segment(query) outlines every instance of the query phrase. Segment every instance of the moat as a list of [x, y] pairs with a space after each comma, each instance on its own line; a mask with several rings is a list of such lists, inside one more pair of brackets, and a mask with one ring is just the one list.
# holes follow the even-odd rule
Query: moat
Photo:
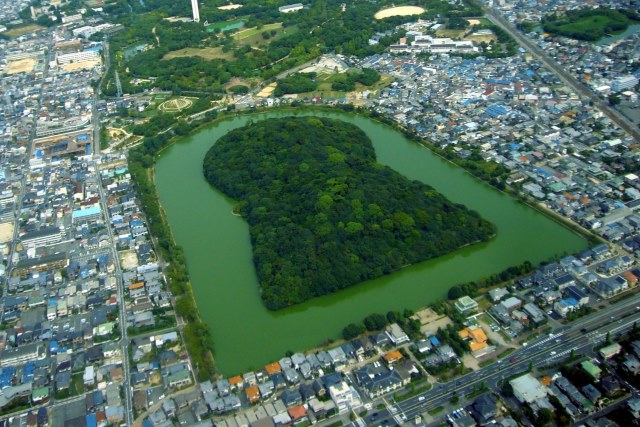
[[395, 130], [359, 116], [305, 111], [297, 114], [338, 118], [358, 126], [371, 138], [379, 162], [389, 166], [409, 178], [426, 182], [454, 202], [462, 203], [497, 226], [497, 236], [489, 242], [465, 248], [440, 258], [405, 268], [400, 271], [327, 296], [316, 298], [299, 305], [275, 312], [270, 311], [263, 305], [253, 264], [248, 225], [243, 219], [232, 214], [235, 202], [209, 186], [202, 173], [202, 160], [213, 143], [228, 131], [254, 120], [292, 115], [292, 111], [242, 116], [221, 122], [207, 128], [167, 149], [158, 160], [155, 171], [158, 194], [169, 221], [176, 242], [184, 248], [196, 300], [202, 317], [210, 326], [214, 343], [217, 368], [224, 374], [229, 375], [261, 367], [266, 363], [281, 357], [288, 351], [303, 351], [321, 345], [327, 338], [338, 338], [343, 327], [374, 312], [385, 313], [390, 309], [419, 308], [445, 296], [451, 285], [484, 277], [525, 261], [537, 263], [557, 255], [579, 251], [588, 246], [584, 239], [541, 214], [475, 179], [463, 170], [443, 160], [427, 149], [407, 140]]

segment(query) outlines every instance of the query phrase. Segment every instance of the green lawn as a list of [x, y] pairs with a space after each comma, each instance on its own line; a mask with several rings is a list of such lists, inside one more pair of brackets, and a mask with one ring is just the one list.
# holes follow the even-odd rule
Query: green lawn
[[274, 29], [278, 29], [282, 28], [282, 23], [276, 23], [272, 24], [268, 24], [263, 26], [259, 29], [255, 27], [240, 31], [234, 34], [234, 38], [239, 41], [246, 39], [255, 35], [260, 34], [265, 31], [269, 31]]
[[[317, 90], [299, 95], [299, 97], [312, 97], [335, 98], [344, 98], [350, 92], [334, 91], [331, 86], [339, 74], [335, 73], [336, 74], [319, 74], [316, 80], [318, 84]], [[386, 75], [382, 75], [379, 81], [371, 86], [367, 86], [357, 83], [354, 92], [360, 92], [366, 90], [374, 92], [390, 85], [393, 81], [393, 77]]]

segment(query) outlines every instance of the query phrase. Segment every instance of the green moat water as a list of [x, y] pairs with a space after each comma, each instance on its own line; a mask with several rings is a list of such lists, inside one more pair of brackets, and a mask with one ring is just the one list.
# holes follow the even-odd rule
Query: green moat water
[[[359, 116], [301, 111], [247, 115], [220, 122], [189, 137], [165, 150], [156, 164], [155, 175], [159, 197], [168, 218], [176, 242], [184, 248], [196, 301], [202, 317], [210, 326], [214, 342], [216, 364], [222, 373], [230, 375], [261, 367], [268, 362], [281, 358], [288, 351], [303, 351], [320, 345], [330, 338], [338, 338], [343, 327], [374, 312], [385, 313], [391, 309], [418, 308], [445, 297], [448, 289], [455, 284], [481, 278], [528, 260], [537, 263], [558, 255], [580, 251], [588, 246], [584, 239], [541, 214], [475, 179], [463, 170], [443, 160], [427, 149], [407, 140], [395, 130]], [[336, 118], [358, 125], [372, 140], [378, 160], [410, 178], [425, 182], [450, 199], [475, 210], [498, 227], [497, 237], [489, 242], [468, 247], [448, 255], [405, 268], [393, 274], [360, 284], [345, 290], [276, 312], [268, 311], [262, 303], [253, 264], [248, 225], [232, 212], [235, 202], [207, 184], [202, 171], [202, 163], [206, 153], [220, 136], [248, 122], [288, 115], [312, 115]]]

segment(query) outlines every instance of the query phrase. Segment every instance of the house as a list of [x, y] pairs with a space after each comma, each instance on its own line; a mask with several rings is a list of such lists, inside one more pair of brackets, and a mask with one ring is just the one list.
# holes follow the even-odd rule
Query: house
[[622, 364], [623, 369], [631, 374], [636, 375], [640, 374], [640, 361], [635, 356], [631, 355], [626, 355], [625, 359]]
[[514, 396], [522, 403], [531, 403], [539, 399], [547, 397], [548, 391], [546, 387], [545, 387], [534, 377], [528, 373], [526, 374], [511, 380], [509, 382], [513, 390]]
[[307, 412], [303, 405], [298, 405], [290, 408], [287, 411], [291, 419], [294, 424], [301, 423], [307, 420]]
[[622, 389], [620, 382], [616, 378], [611, 376], [606, 377], [602, 378], [599, 384], [601, 389], [602, 389], [607, 397], [613, 397], [620, 393]]
[[638, 398], [634, 398], [627, 401], [627, 405], [631, 413], [636, 420], [640, 418], [640, 399]]
[[495, 288], [497, 289], [492, 289], [489, 291], [489, 295], [491, 299], [494, 303], [498, 302], [508, 295], [510, 293], [505, 289], [507, 288]]
[[286, 390], [281, 394], [280, 398], [284, 403], [288, 407], [290, 407], [302, 404], [302, 397], [298, 390]]
[[533, 303], [528, 303], [523, 306], [524, 312], [528, 314], [529, 318], [533, 323], [538, 324], [544, 321], [546, 317], [545, 313]]
[[83, 376], [83, 381], [85, 386], [91, 386], [93, 385], [95, 380], [94, 367], [91, 365], [86, 367]]
[[559, 301], [554, 304], [554, 311], [559, 315], [563, 317], [567, 317], [568, 313], [575, 311], [579, 308], [578, 301], [572, 298], [566, 298]]
[[354, 409], [362, 405], [360, 398], [357, 392], [353, 389], [345, 382], [341, 381], [340, 383], [332, 385], [329, 389], [329, 393], [339, 412], [342, 412], [350, 409]]
[[600, 399], [601, 399], [602, 395], [598, 389], [596, 388], [591, 384], [587, 384], [581, 389], [583, 394], [590, 400], [593, 405], [597, 404]]
[[399, 361], [403, 358], [403, 356], [401, 352], [397, 350], [393, 350], [385, 354], [383, 357], [388, 366], [390, 366]]
[[577, 287], [572, 285], [565, 288], [564, 290], [564, 294], [567, 298], [571, 298], [575, 299], [578, 303], [578, 307], [581, 307], [589, 303], [589, 296]]
[[592, 362], [589, 360], [581, 362], [581, 368], [595, 381], [599, 380], [602, 370]]
[[255, 385], [245, 388], [245, 394], [248, 400], [251, 404], [258, 403], [256, 402], [260, 401], [260, 396], [261, 396], [259, 387]]
[[469, 342], [469, 347], [472, 353], [478, 352], [487, 348], [488, 346], [487, 342], [488, 338], [482, 328], [478, 326], [474, 326], [465, 328], [458, 332], [459, 336], [465, 341]]
[[347, 358], [344, 352], [341, 347], [334, 347], [336, 348], [329, 349], [327, 352], [331, 358], [332, 363], [334, 366], [339, 365], [346, 363]]
[[401, 328], [397, 323], [393, 323], [388, 325], [384, 332], [389, 336], [392, 343], [397, 346], [405, 342], [409, 342], [409, 337]]
[[165, 379], [165, 383], [169, 388], [180, 387], [191, 384], [192, 380], [191, 379], [191, 375], [190, 371], [185, 369], [186, 370], [179, 371], [173, 374], [168, 375]]
[[380, 333], [370, 337], [371, 341], [373, 345], [379, 348], [383, 348], [391, 343], [389, 336], [385, 333]]
[[622, 348], [619, 343], [614, 343], [600, 349], [599, 352], [600, 356], [604, 358], [605, 359], [609, 359], [615, 356], [621, 352]]
[[603, 298], [609, 298], [618, 294], [628, 289], [628, 283], [622, 276], [618, 276], [614, 278], [604, 279], [600, 279], [593, 287], [594, 291]]
[[424, 354], [430, 352], [433, 348], [431, 341], [427, 340], [422, 340], [417, 343], [416, 342], [416, 347], [418, 350], [420, 354]]
[[353, 372], [358, 384], [368, 395], [372, 399], [400, 388], [403, 386], [403, 380], [395, 370], [390, 370], [385, 366], [379, 362], [373, 362]]
[[522, 301], [519, 299], [515, 297], [510, 297], [500, 303], [509, 314], [513, 313], [513, 311], [522, 307]]
[[479, 306], [477, 302], [468, 296], [463, 296], [458, 299], [454, 304], [455, 308], [461, 313], [459, 314], [465, 315], [477, 310]]
[[281, 371], [281, 367], [279, 363], [278, 362], [274, 362], [269, 364], [265, 365], [265, 370], [268, 376], [270, 376], [276, 373], [280, 373]]

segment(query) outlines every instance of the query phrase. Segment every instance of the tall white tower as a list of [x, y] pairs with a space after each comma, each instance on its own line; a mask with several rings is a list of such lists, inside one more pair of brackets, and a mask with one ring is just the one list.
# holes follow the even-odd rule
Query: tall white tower
[[200, 20], [199, 9], [197, 0], [191, 0], [192, 9], [193, 13], [193, 21], [195, 22], [199, 22]]

